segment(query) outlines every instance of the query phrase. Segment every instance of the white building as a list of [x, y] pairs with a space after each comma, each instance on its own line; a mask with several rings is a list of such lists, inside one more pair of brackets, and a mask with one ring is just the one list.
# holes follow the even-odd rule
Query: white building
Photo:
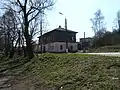
[[[35, 48], [39, 50], [36, 51], [40, 52], [43, 51], [41, 52], [46, 52], [59, 53], [66, 52], [66, 49], [68, 49], [68, 52], [77, 52], [78, 50], [78, 43], [76, 41], [76, 34], [77, 32], [70, 30], [65, 30], [63, 27], [62, 29], [60, 25], [59, 28], [57, 28], [53, 30], [42, 35], [42, 38], [40, 35], [39, 40], [39, 46]], [[42, 48], [41, 46], [42, 44]]]

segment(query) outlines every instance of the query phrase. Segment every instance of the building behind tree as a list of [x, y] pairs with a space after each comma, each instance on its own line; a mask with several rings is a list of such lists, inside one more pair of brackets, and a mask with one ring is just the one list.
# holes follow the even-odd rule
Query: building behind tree
[[[53, 52], [58, 53], [66, 52], [66, 42], [68, 45], [68, 51], [71, 52], [77, 52], [78, 50], [78, 43], [76, 41], [76, 36], [77, 32], [70, 30], [66, 30], [60, 26], [59, 27], [53, 30], [46, 33], [39, 37], [39, 44], [38, 48], [36, 45], [36, 50], [39, 52], [41, 52], [41, 48], [42, 49], [42, 53], [43, 52], [50, 52], [55, 53]], [[42, 44], [42, 48], [39, 47], [41, 47], [41, 46]]]

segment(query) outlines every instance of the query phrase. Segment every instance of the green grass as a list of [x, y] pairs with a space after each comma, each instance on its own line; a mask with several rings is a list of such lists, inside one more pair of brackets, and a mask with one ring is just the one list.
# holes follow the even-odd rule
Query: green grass
[[[114, 57], [107, 57], [91, 55], [87, 55], [81, 54], [83, 55], [77, 54], [67, 54], [69, 55], [63, 54], [45, 54], [39, 56], [39, 60], [34, 63], [31, 67], [30, 70], [33, 72], [31, 73], [35, 73], [37, 78], [39, 81], [38, 83], [42, 86], [40, 87], [57, 88], [63, 88], [60, 90], [119, 90], [120, 88], [120, 67], [119, 68], [120, 62], [120, 58]], [[112, 78], [119, 78], [119, 79], [114, 79]]]
[[[11, 70], [15, 73], [15, 69], [18, 70], [25, 70], [25, 74], [22, 73], [22, 76], [26, 75], [26, 77], [30, 76], [29, 78], [23, 79], [24, 83], [28, 85], [28, 82], [32, 83], [36, 88], [40, 88], [38, 90], [61, 90], [120, 90], [120, 58], [118, 57], [97, 56], [95, 55], [77, 54], [43, 54], [38, 56], [40, 57], [38, 58], [34, 58], [34, 59], [19, 67], [14, 69]], [[18, 59], [19, 63], [21, 63], [25, 60], [19, 61]]]

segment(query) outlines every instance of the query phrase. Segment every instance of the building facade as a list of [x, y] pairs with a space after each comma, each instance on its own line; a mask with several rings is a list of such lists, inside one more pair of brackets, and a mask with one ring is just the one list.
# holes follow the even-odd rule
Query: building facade
[[77, 52], [78, 50], [78, 45], [76, 41], [76, 34], [77, 32], [69, 30], [65, 30], [63, 27], [62, 29], [60, 25], [59, 28], [57, 28], [51, 31], [46, 33], [39, 37], [39, 41], [38, 52], [42, 52], [40, 51], [45, 52], [50, 52], [55, 53], [53, 52], [58, 53], [66, 52], [66, 48], [68, 48], [68, 52]]
[[79, 50], [88, 49], [92, 46], [93, 42], [93, 38], [89, 37], [87, 38], [80, 38], [80, 43], [79, 41], [78, 48]]

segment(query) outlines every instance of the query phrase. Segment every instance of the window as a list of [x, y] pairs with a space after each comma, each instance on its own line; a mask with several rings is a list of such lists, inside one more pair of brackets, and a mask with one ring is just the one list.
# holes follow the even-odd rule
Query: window
[[71, 51], [73, 51], [73, 46], [71, 46]]
[[52, 51], [54, 48], [54, 46], [52, 46]]
[[64, 49], [63, 48], [62, 44], [61, 46], [60, 44], [60, 50]]
[[50, 50], [50, 43], [48, 46], [48, 50]]
[[74, 37], [72, 37], [72, 41], [74, 41]]

